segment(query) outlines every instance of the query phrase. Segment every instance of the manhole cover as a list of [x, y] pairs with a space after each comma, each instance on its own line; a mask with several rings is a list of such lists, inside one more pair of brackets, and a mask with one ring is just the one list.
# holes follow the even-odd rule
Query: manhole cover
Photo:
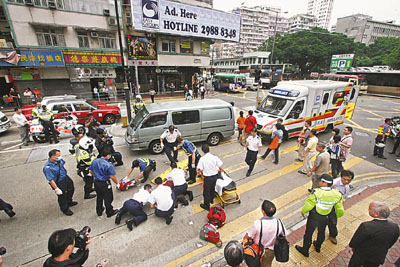
[[361, 136], [369, 136], [369, 134], [364, 132], [355, 132], [356, 135]]

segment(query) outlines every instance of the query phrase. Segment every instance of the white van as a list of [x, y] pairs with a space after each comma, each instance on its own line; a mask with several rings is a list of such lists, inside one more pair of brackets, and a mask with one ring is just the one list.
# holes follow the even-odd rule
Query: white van
[[301, 132], [304, 126], [305, 121], [310, 120], [314, 129], [318, 132], [327, 131], [331, 129], [335, 126], [343, 123], [345, 117], [351, 119], [359, 93], [359, 87], [353, 85], [353, 83], [324, 80], [301, 80], [297, 81], [283, 81], [278, 83], [276, 87], [270, 89], [269, 93], [253, 113], [257, 120], [258, 133], [265, 139], [269, 140], [273, 126], [279, 118], [283, 119], [286, 128], [290, 137], [298, 136]]

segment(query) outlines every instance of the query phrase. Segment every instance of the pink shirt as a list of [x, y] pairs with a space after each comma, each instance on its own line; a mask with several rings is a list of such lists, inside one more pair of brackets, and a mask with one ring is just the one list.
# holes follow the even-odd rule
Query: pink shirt
[[[276, 219], [272, 217], [263, 217], [262, 220], [256, 220], [252, 226], [247, 232], [248, 236], [253, 239], [256, 244], [260, 243], [259, 242], [259, 236], [261, 226], [260, 221], [262, 221], [263, 231], [261, 244], [262, 244], [264, 248], [272, 250], [274, 249], [274, 244], [276, 239], [277, 231], [277, 219]], [[282, 226], [279, 221], [279, 233], [277, 234], [283, 234], [283, 231]]]
[[342, 136], [341, 142], [349, 146], [350, 146], [350, 148], [347, 148], [343, 146], [341, 146], [341, 148], [346, 159], [347, 159], [351, 151], [351, 148], [353, 142], [353, 138], [351, 134], [347, 135], [346, 134], [343, 138]]

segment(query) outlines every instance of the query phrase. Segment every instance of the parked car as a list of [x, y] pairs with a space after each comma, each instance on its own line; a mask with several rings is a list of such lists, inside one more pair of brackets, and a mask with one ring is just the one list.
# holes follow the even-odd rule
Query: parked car
[[[54, 99], [48, 100], [44, 103], [48, 109], [50, 109], [54, 114], [55, 119], [63, 118], [69, 114], [69, 113], [75, 115], [78, 119], [78, 124], [83, 124], [87, 119], [89, 113], [93, 114], [94, 118], [100, 122], [106, 124], [113, 124], [117, 119], [121, 118], [120, 108], [115, 106], [107, 106], [104, 102], [103, 105], [97, 105], [96, 102], [89, 102], [85, 100], [81, 99], [69, 99]], [[22, 107], [22, 112], [29, 121], [31, 119], [32, 111], [34, 105], [30, 105], [32, 106]]]
[[10, 127], [11, 126], [11, 122], [10, 121], [4, 113], [0, 111], [0, 133], [7, 131]]

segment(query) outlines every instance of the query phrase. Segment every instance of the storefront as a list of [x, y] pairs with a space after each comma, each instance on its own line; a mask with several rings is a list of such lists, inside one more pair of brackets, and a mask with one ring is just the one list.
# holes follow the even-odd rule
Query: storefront
[[158, 67], [155, 72], [158, 73], [158, 85], [161, 92], [165, 91], [169, 91], [169, 84], [174, 83], [176, 91], [183, 91], [186, 83], [190, 89], [192, 85], [192, 79], [195, 74], [200, 72], [200, 68], [196, 67]]

